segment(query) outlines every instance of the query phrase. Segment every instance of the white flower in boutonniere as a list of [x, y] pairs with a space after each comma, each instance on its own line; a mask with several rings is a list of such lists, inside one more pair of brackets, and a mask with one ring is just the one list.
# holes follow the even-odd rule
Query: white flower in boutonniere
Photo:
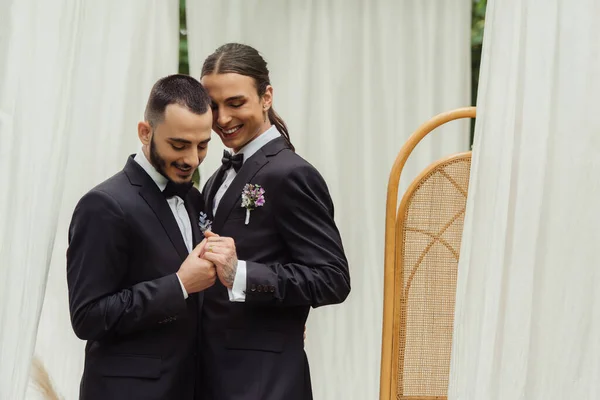
[[212, 226], [212, 222], [211, 220], [207, 218], [207, 214], [203, 212], [200, 212], [199, 217], [199, 226], [203, 234], [207, 231], [211, 231]]
[[261, 207], [265, 204], [265, 200], [264, 195], [265, 191], [260, 185], [250, 184], [246, 184], [242, 192], [242, 202], [241, 206], [246, 208], [246, 215], [245, 224], [248, 225], [250, 217], [250, 212], [257, 207]]

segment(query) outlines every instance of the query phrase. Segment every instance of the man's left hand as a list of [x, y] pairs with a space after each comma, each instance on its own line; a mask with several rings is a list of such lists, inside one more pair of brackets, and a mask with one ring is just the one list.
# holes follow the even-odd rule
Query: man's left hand
[[232, 289], [236, 273], [238, 261], [234, 239], [227, 237], [222, 237], [209, 231], [205, 231], [206, 242], [204, 247], [204, 251], [201, 257], [215, 264], [218, 277], [222, 284], [226, 287]]

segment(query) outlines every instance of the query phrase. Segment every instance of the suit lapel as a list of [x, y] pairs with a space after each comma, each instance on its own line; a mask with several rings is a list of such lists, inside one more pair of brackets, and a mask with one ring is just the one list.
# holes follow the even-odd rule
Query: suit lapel
[[214, 220], [213, 210], [213, 206], [214, 198], [223, 180], [224, 174], [220, 167], [207, 182], [204, 189], [203, 194], [205, 195], [206, 205], [206, 213], [209, 220]]
[[153, 185], [146, 185], [140, 189], [140, 194], [154, 212], [168, 235], [170, 240], [183, 260], [187, 257], [188, 251], [172, 211], [163, 195], [155, 184]]
[[184, 241], [174, 216], [166, 200], [156, 184], [152, 179], [134, 159], [130, 156], [124, 170], [132, 185], [140, 187], [139, 193], [153, 211], [165, 230], [169, 238], [182, 260], [186, 258], [188, 254]]
[[192, 230], [193, 242], [192, 249], [203, 239], [198, 223], [199, 212], [195, 206], [193, 200], [189, 194], [184, 203], [184, 204], [189, 216]]
[[239, 206], [241, 203], [241, 195], [245, 184], [250, 183], [253, 178], [256, 174], [264, 165], [268, 163], [268, 159], [263, 152], [260, 150], [245, 162], [234, 179], [230, 186], [224, 194], [220, 202], [213, 220], [213, 229], [215, 232], [219, 232], [234, 206]]

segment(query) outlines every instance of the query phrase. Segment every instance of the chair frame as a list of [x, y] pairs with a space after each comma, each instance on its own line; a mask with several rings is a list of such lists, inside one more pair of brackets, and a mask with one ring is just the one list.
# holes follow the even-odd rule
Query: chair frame
[[[388, 400], [400, 398], [398, 391], [398, 380], [403, 380], [403, 362], [393, 361], [399, 353], [399, 349], [405, 345], [405, 340], [399, 339], [400, 323], [400, 313], [404, 294], [400, 294], [398, 299], [395, 295], [399, 284], [401, 289], [403, 284], [402, 246], [404, 223], [404, 217], [411, 195], [424, 177], [440, 164], [469, 155], [470, 151], [452, 155], [437, 161], [424, 170], [411, 183], [398, 206], [398, 192], [401, 173], [409, 156], [421, 140], [435, 129], [453, 120], [476, 117], [476, 107], [465, 107], [439, 114], [420, 126], [409, 138], [398, 153], [390, 173], [388, 184], [386, 207], [385, 235], [384, 274], [384, 291], [380, 385], [380, 400]], [[446, 400], [446, 396], [411, 396], [410, 400]]]

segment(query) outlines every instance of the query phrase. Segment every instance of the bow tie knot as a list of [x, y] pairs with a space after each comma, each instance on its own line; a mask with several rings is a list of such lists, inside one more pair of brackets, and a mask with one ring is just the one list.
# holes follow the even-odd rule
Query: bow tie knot
[[231, 155], [227, 150], [224, 150], [222, 159], [222, 163], [221, 170], [226, 171], [233, 167], [236, 173], [237, 173], [243, 164], [243, 157], [244, 157], [243, 153], [235, 155]]
[[176, 183], [169, 180], [166, 187], [162, 192], [166, 198], [170, 198], [175, 196], [179, 196], [183, 201], [193, 186], [193, 182], [180, 183]]

